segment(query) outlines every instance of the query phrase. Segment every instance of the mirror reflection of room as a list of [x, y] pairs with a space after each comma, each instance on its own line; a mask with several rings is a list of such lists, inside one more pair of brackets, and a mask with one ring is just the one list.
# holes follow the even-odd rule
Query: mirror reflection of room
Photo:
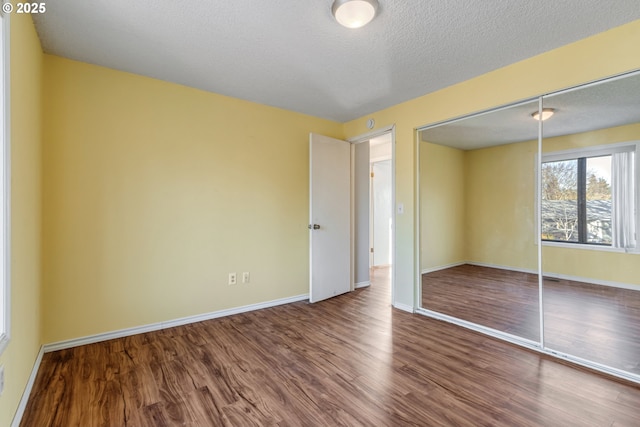
[[535, 165], [538, 148], [538, 122], [530, 115], [539, 108], [535, 101], [425, 129], [420, 134], [420, 180], [422, 308], [466, 321], [503, 333], [538, 342], [540, 337], [537, 237], [535, 230]]
[[634, 75], [546, 97], [543, 106], [556, 110], [554, 117], [544, 122], [541, 173], [541, 231], [544, 284], [544, 312], [545, 344], [548, 348], [631, 373], [640, 374], [640, 260], [637, 241], [638, 217], [638, 149], [640, 142], [640, 75]]
[[[640, 244], [637, 233], [640, 228], [640, 72], [545, 96], [528, 102], [422, 129], [419, 133], [419, 174], [421, 312], [540, 349], [548, 353], [640, 382]], [[534, 113], [543, 110], [542, 124]]]

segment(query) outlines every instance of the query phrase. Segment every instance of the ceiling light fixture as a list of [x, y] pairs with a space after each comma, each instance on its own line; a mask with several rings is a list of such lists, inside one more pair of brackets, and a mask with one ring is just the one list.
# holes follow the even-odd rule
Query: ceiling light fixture
[[378, 7], [378, 0], [335, 0], [332, 6], [332, 12], [336, 20], [342, 25], [350, 29], [360, 28], [369, 23], [376, 15]]
[[539, 112], [537, 111], [531, 114], [531, 115], [534, 119], [539, 121], [540, 120], [544, 121], [548, 119], [555, 114], [555, 109], [551, 108], [543, 108], [542, 111], [541, 118]]

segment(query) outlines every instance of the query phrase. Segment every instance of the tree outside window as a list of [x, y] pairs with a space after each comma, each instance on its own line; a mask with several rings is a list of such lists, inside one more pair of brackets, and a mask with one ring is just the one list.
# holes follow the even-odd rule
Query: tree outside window
[[612, 245], [612, 200], [611, 177], [611, 155], [586, 158], [584, 157], [560, 161], [546, 162], [542, 164], [542, 240], [603, 245]]

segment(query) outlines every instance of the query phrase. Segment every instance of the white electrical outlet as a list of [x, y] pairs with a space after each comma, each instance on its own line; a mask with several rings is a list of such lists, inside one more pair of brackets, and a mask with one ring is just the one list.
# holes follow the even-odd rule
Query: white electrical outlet
[[0, 395], [2, 395], [4, 388], [4, 366], [0, 366]]
[[249, 283], [250, 281], [250, 273], [248, 272], [243, 272], [242, 275], [242, 283]]
[[228, 285], [235, 285], [237, 282], [237, 277], [236, 273], [229, 273], [228, 280]]

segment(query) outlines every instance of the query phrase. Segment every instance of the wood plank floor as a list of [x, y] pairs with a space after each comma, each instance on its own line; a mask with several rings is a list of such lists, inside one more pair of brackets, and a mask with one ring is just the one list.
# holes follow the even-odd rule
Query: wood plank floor
[[410, 314], [391, 308], [388, 272], [377, 270], [371, 287], [312, 305], [302, 302], [45, 354], [21, 426], [58, 426], [363, 426], [639, 426], [640, 417], [640, 388], [555, 361], [547, 357], [465, 329], [419, 315]]
[[[545, 342], [547, 347], [640, 375], [640, 291], [629, 290], [566, 280], [551, 280], [546, 278], [544, 282]], [[540, 328], [538, 282], [537, 275], [472, 265], [463, 265], [431, 273], [424, 274], [422, 280], [422, 307], [505, 332], [538, 341]]]

